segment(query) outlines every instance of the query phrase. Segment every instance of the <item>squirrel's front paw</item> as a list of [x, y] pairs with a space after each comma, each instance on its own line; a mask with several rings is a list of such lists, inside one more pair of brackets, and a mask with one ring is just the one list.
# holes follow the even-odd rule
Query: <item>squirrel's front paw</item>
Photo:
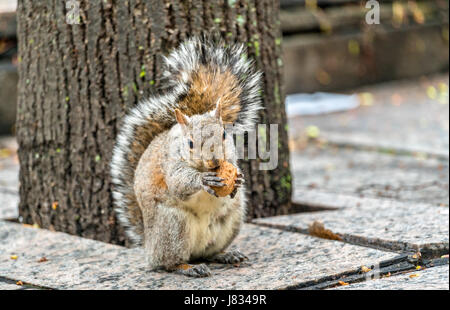
[[217, 177], [217, 173], [215, 172], [204, 172], [206, 173], [202, 173], [202, 180], [201, 178], [202, 184], [202, 189], [212, 195], [216, 197], [218, 197], [217, 193], [210, 187], [224, 187], [225, 185], [226, 184], [222, 183], [224, 180], [223, 178]]
[[192, 265], [187, 264], [183, 264], [178, 266], [177, 266], [174, 272], [177, 274], [185, 275], [185, 276], [198, 278], [207, 277], [211, 276], [211, 272], [208, 266], [204, 265], [206, 264]]

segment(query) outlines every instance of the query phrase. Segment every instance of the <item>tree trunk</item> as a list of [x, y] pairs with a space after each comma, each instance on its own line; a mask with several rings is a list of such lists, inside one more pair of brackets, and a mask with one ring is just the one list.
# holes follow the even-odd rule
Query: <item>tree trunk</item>
[[242, 163], [249, 187], [250, 217], [259, 217], [284, 213], [290, 204], [291, 184], [282, 80], [281, 39], [278, 17], [278, 1], [268, 0], [87, 0], [77, 1], [80, 5], [80, 24], [66, 24], [66, 1], [54, 0], [27, 1], [19, 0], [18, 7], [19, 51], [20, 73], [17, 130], [21, 168], [20, 177], [20, 214], [23, 222], [107, 242], [128, 244], [112, 208], [111, 184], [108, 166], [120, 120], [128, 108], [134, 105], [151, 90], [158, 87], [158, 80], [161, 75], [162, 56], [188, 36], [214, 32], [220, 32], [227, 42], [243, 42], [248, 44], [250, 56], [256, 59], [257, 66], [265, 72], [264, 101], [266, 110], [261, 113], [263, 124], [279, 124], [279, 167], [272, 171], [259, 171], [257, 160]]

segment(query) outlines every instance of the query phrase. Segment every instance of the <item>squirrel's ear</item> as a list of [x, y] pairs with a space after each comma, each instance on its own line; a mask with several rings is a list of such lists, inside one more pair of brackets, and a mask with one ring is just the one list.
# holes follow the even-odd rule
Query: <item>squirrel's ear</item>
[[215, 117], [219, 120], [221, 120], [222, 116], [222, 105], [220, 101], [217, 104], [216, 109], [214, 113]]
[[189, 124], [188, 118], [178, 109], [175, 109], [175, 114], [177, 122], [182, 125], [188, 126]]

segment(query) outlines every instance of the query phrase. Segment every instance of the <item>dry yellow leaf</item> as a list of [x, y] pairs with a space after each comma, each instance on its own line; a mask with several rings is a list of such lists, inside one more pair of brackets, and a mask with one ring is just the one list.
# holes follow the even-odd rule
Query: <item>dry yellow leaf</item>
[[360, 102], [362, 106], [372, 106], [374, 103], [374, 98], [373, 94], [366, 92], [365, 93], [361, 93], [359, 94]]
[[310, 235], [325, 239], [332, 240], [342, 241], [342, 239], [340, 235], [334, 233], [330, 230], [325, 228], [323, 223], [316, 221], [309, 225], [309, 233]]
[[14, 152], [13, 151], [9, 149], [3, 148], [4, 149], [0, 149], [0, 158], [7, 158], [13, 155]]
[[349, 283], [342, 281], [338, 281], [339, 285], [344, 286], [350, 285], [349, 284]]
[[18, 256], [17, 255], [13, 255], [9, 257], [13, 260], [17, 260], [18, 258]]
[[361, 268], [362, 272], [366, 273], [372, 270], [372, 269], [369, 268], [365, 266], [362, 266]]

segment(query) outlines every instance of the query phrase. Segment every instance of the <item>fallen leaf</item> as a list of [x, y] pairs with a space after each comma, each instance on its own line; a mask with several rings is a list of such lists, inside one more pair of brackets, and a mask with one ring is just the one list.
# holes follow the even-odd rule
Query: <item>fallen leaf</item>
[[414, 278], [419, 277], [419, 274], [413, 274], [408, 277], [410, 278]]
[[59, 202], [55, 201], [54, 203], [53, 201], [52, 208], [54, 210], [56, 210], [58, 208], [59, 204]]
[[361, 268], [362, 272], [366, 273], [371, 271], [372, 269], [369, 268], [365, 266], [362, 266]]
[[18, 258], [18, 256], [17, 255], [13, 255], [9, 257], [13, 260], [17, 260]]
[[342, 281], [338, 281], [339, 285], [344, 286], [350, 285], [349, 284], [349, 283]]
[[186, 264], [182, 264], [177, 267], [180, 269], [184, 270], [188, 270], [192, 267], [190, 265]]
[[320, 135], [320, 129], [316, 126], [308, 126], [306, 130], [306, 132], [309, 138], [314, 139], [318, 138]]
[[316, 221], [310, 225], [309, 226], [309, 235], [314, 236], [325, 239], [332, 240], [342, 241], [342, 239], [339, 235], [332, 232], [331, 230], [325, 229], [324, 224], [320, 222]]
[[427, 89], [427, 94], [429, 98], [434, 100], [435, 99], [437, 98], [437, 91], [435, 87], [433, 86], [429, 86]]
[[10, 157], [15, 153], [10, 149], [2, 148], [4, 149], [0, 149], [0, 158], [6, 158]]
[[21, 281], [17, 281], [16, 284], [17, 285], [22, 286], [25, 284]]
[[422, 256], [420, 252], [418, 252], [411, 257], [415, 259], [420, 259]]
[[45, 257], [42, 257], [41, 260], [40, 258], [38, 262], [41, 263], [46, 262], [49, 260]]
[[359, 94], [360, 102], [362, 106], [372, 106], [374, 103], [374, 98], [373, 94], [366, 92], [367, 93], [363, 93]]
[[38, 224], [32, 224], [34, 225], [26, 224], [22, 224], [24, 227], [38, 229], [40, 228]]

